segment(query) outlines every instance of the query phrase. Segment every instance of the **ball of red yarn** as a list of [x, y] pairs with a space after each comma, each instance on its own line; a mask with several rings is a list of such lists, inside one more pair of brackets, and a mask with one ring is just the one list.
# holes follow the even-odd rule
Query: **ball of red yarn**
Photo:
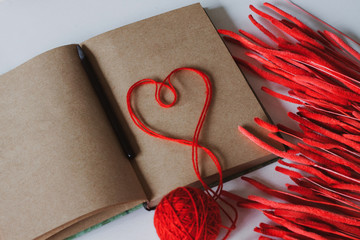
[[156, 209], [154, 219], [154, 223], [157, 233], [161, 240], [215, 240], [219, 234], [221, 223], [220, 209], [215, 200], [199, 189], [188, 187], [179, 187], [168, 194], [162, 199]]

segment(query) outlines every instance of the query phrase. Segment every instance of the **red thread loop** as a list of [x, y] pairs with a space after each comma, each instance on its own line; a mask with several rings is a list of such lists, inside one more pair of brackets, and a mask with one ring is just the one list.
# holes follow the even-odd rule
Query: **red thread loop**
[[[207, 193], [217, 199], [222, 190], [223, 185], [222, 176], [222, 172], [220, 164], [218, 160], [214, 154], [208, 149], [198, 144], [198, 141], [201, 129], [205, 120], [205, 117], [208, 110], [212, 95], [212, 88], [210, 80], [205, 74], [200, 71], [196, 69], [190, 68], [177, 68], [170, 73], [162, 82], [158, 82], [152, 79], [144, 79], [137, 82], [130, 87], [127, 94], [127, 105], [129, 113], [133, 121], [141, 130], [150, 135], [154, 137], [183, 144], [192, 146], [192, 160], [194, 169], [197, 177], [202, 184]], [[203, 80], [205, 84], [206, 88], [206, 94], [205, 103], [199, 118], [198, 123], [196, 127], [192, 141], [182, 139], [172, 138], [162, 135], [150, 129], [142, 123], [140, 119], [136, 115], [133, 110], [131, 104], [131, 96], [134, 90], [142, 85], [151, 84], [155, 84], [155, 98], [157, 102], [161, 107], [168, 108], [173, 107], [177, 100], [177, 93], [174, 87], [171, 82], [171, 77], [177, 72], [182, 70], [191, 71], [199, 75]], [[218, 187], [216, 191], [211, 190], [209, 186], [204, 182], [200, 175], [199, 167], [198, 162], [198, 148], [202, 149], [209, 155], [216, 167], [219, 173], [219, 183]], [[164, 87], [171, 91], [174, 97], [172, 103], [165, 103], [161, 97], [161, 89]]]
[[[225, 214], [231, 223], [230, 227], [220, 225], [221, 219], [220, 220], [219, 226], [228, 230], [224, 239], [226, 239], [230, 233], [235, 227], [235, 223], [237, 220], [237, 211], [232, 205], [222, 198], [221, 194], [223, 193], [223, 181], [222, 170], [218, 159], [210, 150], [198, 144], [198, 142], [201, 130], [207, 114], [212, 96], [212, 89], [211, 82], [207, 75], [197, 69], [184, 67], [173, 70], [162, 82], [158, 82], [152, 79], [144, 79], [137, 82], [130, 87], [127, 94], [127, 107], [131, 118], [137, 127], [147, 134], [157, 138], [179, 143], [184, 145], [188, 145], [192, 147], [192, 162], [195, 173], [205, 190], [205, 193], [213, 200], [219, 200], [231, 207], [234, 212], [235, 217], [232, 217], [218, 204], [214, 202]], [[176, 73], [184, 70], [193, 72], [201, 77], [205, 84], [206, 92], [205, 102], [193, 135], [192, 141], [164, 136], [148, 128], [136, 115], [131, 105], [131, 96], [134, 90], [143, 85], [151, 84], [155, 84], [155, 99], [161, 107], [168, 108], [173, 107], [177, 100], [177, 93], [171, 82], [171, 77]], [[216, 190], [213, 190], [205, 183], [200, 174], [198, 158], [198, 148], [205, 151], [215, 165], [219, 174], [219, 184]], [[199, 209], [189, 206], [190, 215], [193, 214], [198, 215], [198, 211], [205, 211], [205, 214], [201, 215], [205, 219], [207, 224], [214, 224], [214, 218], [209, 218], [213, 209], [208, 209], [200, 203]], [[163, 87], [171, 91], [174, 97], [170, 103], [165, 103], [161, 97], [161, 91]], [[210, 228], [207, 226], [203, 226], [203, 221], [199, 221], [196, 218], [195, 222], [202, 222], [201, 226], [196, 226], [199, 230], [195, 231], [195, 235], [190, 234], [193, 238], [188, 239], [202, 239], [195, 236], [203, 236], [200, 232]], [[175, 189], [161, 201], [164, 202], [169, 203], [169, 198], [173, 200], [182, 199], [181, 197], [173, 197]], [[179, 229], [184, 230], [178, 226], [172, 225], [173, 229], [172, 231], [179, 233]], [[178, 214], [173, 207], [176, 203], [175, 202], [171, 205], [172, 212], [167, 214]], [[193, 225], [188, 225], [187, 233], [192, 232]], [[190, 191], [180, 187], [177, 192]], [[186, 202], [194, 202], [190, 200], [197, 196], [190, 196], [190, 199], [186, 199]], [[182, 216], [176, 215], [174, 218], [179, 220], [178, 223], [182, 221], [178, 219]], [[200, 202], [206, 201], [204, 197]], [[172, 239], [178, 239], [174, 235]], [[206, 236], [211, 235], [208, 231], [207, 235]], [[168, 234], [166, 239], [169, 239]]]

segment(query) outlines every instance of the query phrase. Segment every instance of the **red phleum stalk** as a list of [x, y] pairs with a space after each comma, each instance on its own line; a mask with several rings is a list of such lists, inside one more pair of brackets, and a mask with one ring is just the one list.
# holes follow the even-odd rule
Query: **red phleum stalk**
[[256, 21], [253, 17], [254, 16], [250, 15], [248, 16], [251, 22], [261, 31], [268, 37], [276, 43], [278, 43], [278, 41], [279, 41], [277, 37], [274, 36], [276, 35], [274, 35], [268, 30], [263, 26]]
[[331, 38], [339, 45], [345, 49], [348, 52], [355, 58], [360, 61], [360, 54], [357, 52], [343, 41], [342, 39], [335, 34], [331, 32], [325, 30], [324, 32]]
[[260, 63], [262, 63], [263, 66], [266, 66], [276, 68], [277, 66], [273, 63], [267, 59], [266, 59], [262, 56], [259, 55], [255, 53], [249, 52], [244, 53], [249, 57], [250, 57], [256, 60]]
[[275, 170], [279, 172], [289, 176], [296, 179], [304, 177], [299, 173], [300, 172], [289, 170], [288, 168], [284, 168], [279, 166], [276, 166]]
[[254, 42], [261, 46], [265, 48], [272, 48], [272, 47], [258, 38], [251, 34], [240, 29], [238, 31], [245, 36]]

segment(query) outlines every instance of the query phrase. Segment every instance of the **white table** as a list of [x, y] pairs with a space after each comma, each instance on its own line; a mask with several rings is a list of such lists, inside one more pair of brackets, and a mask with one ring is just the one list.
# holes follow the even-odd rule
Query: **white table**
[[[171, 10], [197, 2], [193, 0], [179, 0], [175, 1], [163, 0], [100, 0], [0, 0], [0, 73], [4, 73], [37, 55], [52, 48], [71, 43], [78, 43], [103, 32], [146, 18]], [[360, 1], [356, 0], [300, 0], [293, 1], [320, 18], [360, 41]], [[150, 212], [140, 209], [81, 236], [79, 240], [96, 240], [101, 239], [112, 240], [125, 239], [129, 240], [136, 239], [158, 239], [153, 224], [154, 211]], [[204, 0], [200, 2], [217, 28], [222, 28], [235, 31], [240, 28], [259, 36], [259, 31], [255, 30], [247, 17], [251, 12], [248, 7], [251, 3], [259, 8], [262, 1], [252, 0]], [[277, 91], [284, 91], [285, 89], [260, 79], [251, 73], [244, 70], [245, 75], [262, 103], [275, 123], [280, 123], [296, 128], [296, 124], [288, 119], [286, 115], [288, 111], [295, 111], [295, 106], [277, 100], [261, 92], [259, 88], [263, 85]], [[228, 239], [239, 239], [244, 240], [257, 239], [259, 234], [253, 232], [253, 228], [261, 222], [269, 222], [261, 213], [255, 210], [239, 209], [240, 218], [237, 224], [237, 228]], [[291, 181], [283, 175], [275, 172], [275, 163], [248, 174], [275, 188], [284, 189], [284, 184]], [[246, 197], [250, 194], [264, 195], [240, 179], [235, 179], [225, 184], [226, 189]], [[283, 0], [270, 1], [285, 10], [290, 8], [292, 13], [299, 13], [292, 8]], [[299, 16], [307, 23], [313, 23], [309, 16]], [[318, 28], [322, 24], [315, 23], [310, 25]]]

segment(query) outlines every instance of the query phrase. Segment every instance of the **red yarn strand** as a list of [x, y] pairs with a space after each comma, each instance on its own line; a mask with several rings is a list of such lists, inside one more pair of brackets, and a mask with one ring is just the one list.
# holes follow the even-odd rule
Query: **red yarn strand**
[[[196, 240], [205, 239], [215, 239], [219, 232], [220, 227], [228, 229], [224, 239], [226, 239], [234, 228], [237, 220], [237, 211], [230, 203], [223, 199], [222, 195], [223, 181], [221, 166], [216, 156], [208, 149], [198, 144], [200, 134], [210, 103], [212, 96], [212, 88], [210, 80], [206, 75], [197, 69], [189, 68], [179, 68], [174, 70], [161, 82], [150, 79], [143, 79], [133, 84], [129, 89], [127, 95], [127, 105], [130, 116], [136, 126], [145, 133], [159, 139], [175, 142], [192, 147], [192, 163], [196, 176], [203, 186], [207, 195], [201, 191], [193, 188], [179, 188], [165, 196], [158, 206], [156, 212], [161, 212], [155, 215], [154, 222], [159, 236], [163, 239], [174, 239], [183, 239], [183, 238]], [[177, 93], [171, 81], [172, 76], [179, 71], [190, 71], [200, 76], [204, 83], [206, 88], [205, 102], [195, 129], [192, 141], [168, 137], [158, 133], [147, 127], [136, 115], [132, 107], [131, 98], [133, 91], [143, 85], [151, 84], [155, 86], [155, 99], [160, 106], [164, 108], [172, 107], [177, 102]], [[219, 174], [219, 184], [215, 191], [210, 188], [202, 179], [199, 168], [198, 149], [200, 149], [208, 155], [217, 169]], [[216, 209], [221, 209], [231, 222], [231, 227], [222, 226], [219, 213], [215, 213]], [[170, 103], [166, 103], [162, 100], [161, 95], [162, 88], [170, 90], [173, 95], [173, 99]], [[219, 200], [229, 206], [235, 212], [233, 217], [227, 211], [214, 200]], [[170, 211], [171, 215], [174, 219], [168, 219], [161, 214], [162, 211]], [[189, 216], [193, 213], [195, 222], [191, 222], [184, 223]], [[162, 226], [170, 223], [173, 230]], [[180, 204], [188, 204], [192, 206], [191, 209]], [[182, 198], [187, 198], [188, 202], [179, 201]], [[184, 208], [186, 213], [178, 212]], [[181, 236], [176, 236], [175, 232], [181, 233]]]

